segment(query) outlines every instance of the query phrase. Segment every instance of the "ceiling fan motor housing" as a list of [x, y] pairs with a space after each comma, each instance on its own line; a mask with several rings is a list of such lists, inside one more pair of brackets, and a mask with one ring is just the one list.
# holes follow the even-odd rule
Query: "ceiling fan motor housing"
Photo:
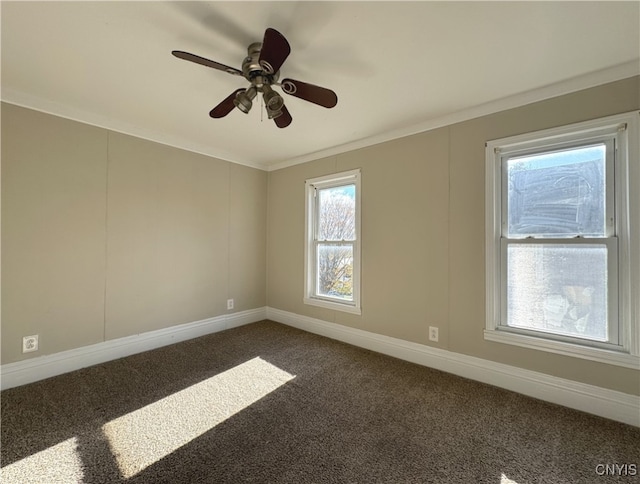
[[270, 84], [277, 82], [279, 75], [279, 71], [273, 72], [270, 65], [264, 60], [262, 65], [259, 60], [262, 47], [262, 42], [254, 42], [248, 48], [248, 55], [244, 60], [242, 64], [242, 72], [244, 77], [255, 86], [259, 88], [261, 87], [263, 83]]

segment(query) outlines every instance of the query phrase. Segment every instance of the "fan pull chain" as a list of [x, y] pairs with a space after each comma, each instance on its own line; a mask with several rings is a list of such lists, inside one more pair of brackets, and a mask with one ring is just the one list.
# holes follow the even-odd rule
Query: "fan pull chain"
[[260, 107], [261, 122], [263, 122], [264, 106], [264, 101], [263, 96], [260, 96], [261, 108]]

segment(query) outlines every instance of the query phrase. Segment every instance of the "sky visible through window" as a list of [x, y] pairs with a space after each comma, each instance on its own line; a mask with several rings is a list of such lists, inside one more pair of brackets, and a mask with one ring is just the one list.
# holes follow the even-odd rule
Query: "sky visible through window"
[[555, 167], [559, 166], [605, 159], [606, 148], [604, 144], [599, 144], [594, 146], [583, 147], [532, 155], [511, 158], [509, 159], [510, 169], [525, 169], [529, 170]]

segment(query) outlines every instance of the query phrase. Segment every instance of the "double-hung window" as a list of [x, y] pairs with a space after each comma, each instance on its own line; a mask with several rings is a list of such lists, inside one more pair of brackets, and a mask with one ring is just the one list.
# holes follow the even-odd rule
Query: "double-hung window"
[[638, 329], [639, 251], [638, 162], [638, 113], [631, 113], [555, 129], [487, 142], [487, 175], [487, 308], [486, 339], [602, 361], [634, 368], [638, 366]]
[[306, 180], [306, 225], [305, 264], [305, 293], [304, 302], [308, 304], [360, 314], [360, 170], [345, 172]]

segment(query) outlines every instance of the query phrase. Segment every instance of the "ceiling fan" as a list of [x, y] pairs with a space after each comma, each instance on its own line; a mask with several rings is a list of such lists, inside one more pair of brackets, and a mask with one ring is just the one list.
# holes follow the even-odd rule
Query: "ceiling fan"
[[248, 113], [252, 106], [252, 102], [258, 92], [262, 94], [268, 118], [273, 119], [278, 128], [285, 128], [292, 122], [292, 118], [284, 103], [283, 97], [271, 88], [277, 85], [287, 94], [327, 108], [333, 108], [337, 103], [337, 95], [331, 90], [311, 84], [287, 78], [279, 82], [280, 68], [290, 53], [290, 46], [284, 35], [272, 28], [267, 28], [265, 32], [263, 42], [252, 43], [248, 48], [248, 55], [243, 61], [241, 70], [183, 51], [173, 50], [172, 54], [178, 58], [223, 71], [233, 75], [242, 76], [250, 82], [249, 87], [237, 89], [215, 107], [209, 113], [212, 118], [221, 118], [227, 115], [236, 107], [244, 113]]

